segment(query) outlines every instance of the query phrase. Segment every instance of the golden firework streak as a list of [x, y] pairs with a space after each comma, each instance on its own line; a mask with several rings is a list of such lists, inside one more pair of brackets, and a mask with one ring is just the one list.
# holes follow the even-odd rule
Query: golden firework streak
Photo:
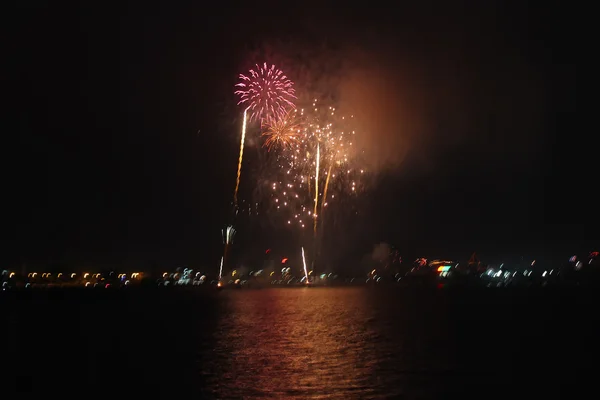
[[[324, 208], [327, 196], [328, 187], [332, 168], [332, 164], [330, 164], [328, 170], [324, 188], [324, 192], [321, 201], [321, 205], [319, 215], [320, 218], [322, 218], [324, 212]], [[312, 267], [314, 271], [314, 262], [319, 252], [319, 240], [317, 236], [317, 229], [318, 227], [317, 220], [315, 217], [314, 232], [314, 247], [315, 255], [313, 259], [313, 263]], [[323, 235], [323, 229], [324, 231], [323, 221], [321, 221], [320, 234], [322, 239]]]
[[317, 216], [318, 198], [319, 186], [318, 182], [319, 180], [320, 158], [320, 144], [318, 144], [317, 147], [316, 161], [315, 184], [315, 201], [313, 214], [314, 222], [314, 232], [316, 236], [317, 226], [317, 222], [318, 214]]
[[243, 157], [244, 146], [246, 133], [247, 115], [247, 107], [244, 111], [243, 118], [242, 134], [241, 136], [240, 149], [237, 174], [236, 183], [234, 194], [234, 205], [237, 214], [238, 202], [238, 198], [237, 198], [239, 187], [241, 174], [241, 170]]
[[324, 193], [321, 202], [321, 209], [320, 214], [323, 214], [323, 208], [324, 208], [327, 196], [328, 186], [331, 174], [332, 164], [329, 165], [328, 171], [324, 188]]

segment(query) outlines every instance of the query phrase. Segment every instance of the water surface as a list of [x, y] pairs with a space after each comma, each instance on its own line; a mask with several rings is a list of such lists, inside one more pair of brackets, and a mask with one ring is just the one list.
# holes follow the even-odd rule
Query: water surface
[[519, 291], [501, 290], [408, 290], [347, 287], [214, 291], [188, 290], [102, 291], [65, 291], [10, 294], [0, 298], [6, 327], [3, 331], [6, 356], [2, 362], [11, 372], [3, 377], [6, 392], [64, 393], [104, 393], [159, 394], [221, 399], [357, 399], [440, 398], [467, 393], [493, 394], [548, 390], [554, 379], [573, 379], [591, 350], [597, 348], [594, 341], [597, 297], [590, 293], [540, 290]]

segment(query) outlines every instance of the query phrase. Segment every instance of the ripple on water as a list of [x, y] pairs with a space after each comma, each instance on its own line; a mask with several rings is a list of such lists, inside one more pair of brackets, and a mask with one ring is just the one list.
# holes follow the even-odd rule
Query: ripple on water
[[[212, 357], [211, 378], [208, 383], [216, 387], [215, 393], [218, 397], [291, 398], [387, 398], [401, 393], [397, 385], [389, 386], [390, 377], [384, 364], [395, 365], [403, 347], [401, 336], [389, 341], [389, 333], [384, 331], [373, 316], [373, 306], [359, 289], [344, 289], [314, 290], [308, 289], [290, 290], [282, 289], [230, 292], [226, 294], [224, 310], [214, 337], [215, 344]], [[397, 384], [399, 378], [395, 375], [392, 380]]]

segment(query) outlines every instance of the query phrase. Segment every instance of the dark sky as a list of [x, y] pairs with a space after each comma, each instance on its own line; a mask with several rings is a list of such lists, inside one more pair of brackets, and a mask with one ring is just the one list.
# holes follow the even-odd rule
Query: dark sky
[[[392, 243], [406, 256], [468, 258], [473, 250], [491, 261], [521, 257], [567, 256], [599, 246], [591, 197], [592, 163], [576, 130], [576, 72], [573, 25], [578, 17], [577, 12], [547, 1], [542, 9], [526, 2], [398, 2], [393, 8], [341, 9], [303, 2], [292, 9], [282, 3], [219, 8], [194, 1], [159, 5], [125, 2], [120, 5], [23, 1], [8, 18], [5, 82], [9, 88], [9, 116], [2, 140], [3, 229], [2, 264], [41, 263], [85, 266], [165, 264], [169, 266], [217, 264], [221, 254], [220, 229], [227, 223], [235, 178], [240, 116], [232, 90], [238, 75], [255, 61], [266, 59], [284, 67], [302, 90], [330, 94], [340, 102], [360, 108], [366, 135], [363, 145], [370, 150], [371, 182], [356, 204], [362, 215], [354, 220], [340, 211], [343, 235], [339, 236], [337, 261], [363, 257], [378, 242]], [[297, 247], [297, 241], [277, 227], [241, 220], [236, 245], [238, 257], [248, 260], [272, 246], [282, 254]], [[252, 181], [249, 177], [241, 197], [250, 199]]]

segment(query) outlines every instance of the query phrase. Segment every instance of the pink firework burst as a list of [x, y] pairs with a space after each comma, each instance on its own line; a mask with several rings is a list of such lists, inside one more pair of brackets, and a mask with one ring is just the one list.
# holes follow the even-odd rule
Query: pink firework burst
[[284, 73], [273, 65], [269, 68], [266, 62], [262, 67], [257, 64], [255, 69], [251, 69], [248, 75], [240, 74], [239, 77], [241, 81], [234, 86], [238, 89], [234, 93], [241, 97], [237, 105], [243, 105], [247, 107], [249, 118], [251, 120], [260, 120], [261, 124], [270, 119], [279, 119], [284, 116], [288, 108], [296, 108], [292, 100], [296, 98], [293, 83]]

